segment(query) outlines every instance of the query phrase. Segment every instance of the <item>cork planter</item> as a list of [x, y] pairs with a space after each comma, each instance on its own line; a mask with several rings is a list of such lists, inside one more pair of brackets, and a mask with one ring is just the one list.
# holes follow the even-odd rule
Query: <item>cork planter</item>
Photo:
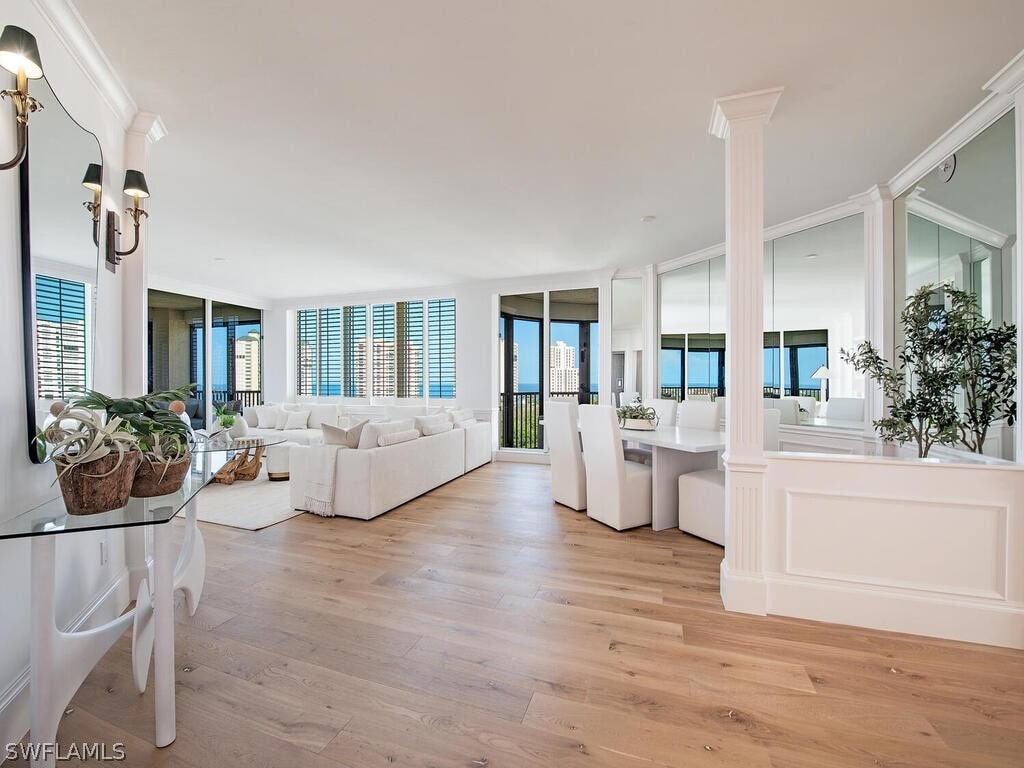
[[132, 450], [122, 456], [116, 451], [96, 460], [70, 466], [59, 457], [53, 459], [67, 512], [72, 515], [87, 515], [105, 512], [123, 507], [128, 503], [134, 477], [141, 459], [140, 451]]
[[130, 496], [138, 498], [147, 498], [174, 493], [181, 488], [190, 469], [192, 456], [189, 454], [184, 457], [168, 464], [153, 462], [143, 458], [135, 474], [131, 489]]

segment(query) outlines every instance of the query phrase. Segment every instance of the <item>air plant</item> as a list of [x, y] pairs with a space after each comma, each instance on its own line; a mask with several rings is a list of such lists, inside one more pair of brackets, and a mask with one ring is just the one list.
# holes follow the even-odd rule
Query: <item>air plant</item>
[[36, 442], [37, 453], [41, 461], [51, 460], [58, 468], [58, 479], [76, 466], [81, 467], [112, 454], [116, 451], [119, 455], [117, 463], [110, 471], [92, 476], [101, 477], [111, 474], [119, 468], [128, 454], [139, 447], [138, 438], [125, 428], [125, 422], [119, 417], [111, 417], [105, 423], [101, 415], [92, 410], [72, 405], [62, 405], [51, 410], [56, 419], [37, 431]]

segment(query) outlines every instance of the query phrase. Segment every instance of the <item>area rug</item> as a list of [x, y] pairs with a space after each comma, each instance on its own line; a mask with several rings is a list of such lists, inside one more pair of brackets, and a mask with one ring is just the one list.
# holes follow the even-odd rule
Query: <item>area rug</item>
[[291, 508], [289, 496], [289, 482], [270, 482], [264, 472], [252, 481], [239, 481], [231, 485], [212, 483], [198, 494], [196, 498], [198, 521], [250, 530], [259, 530], [304, 513]]

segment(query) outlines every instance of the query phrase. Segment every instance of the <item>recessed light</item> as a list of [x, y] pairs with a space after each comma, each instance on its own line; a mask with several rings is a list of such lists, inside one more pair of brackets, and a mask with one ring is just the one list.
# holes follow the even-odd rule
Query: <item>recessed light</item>
[[654, 215], [647, 214], [649, 215], [643, 215], [640, 219], [642, 223], [649, 223], [655, 221], [657, 217]]
[[814, 253], [810, 253], [804, 256], [804, 258], [808, 260], [816, 259], [818, 255], [818, 254]]
[[214, 257], [213, 260], [215, 262], [225, 262], [228, 260], [224, 257]]

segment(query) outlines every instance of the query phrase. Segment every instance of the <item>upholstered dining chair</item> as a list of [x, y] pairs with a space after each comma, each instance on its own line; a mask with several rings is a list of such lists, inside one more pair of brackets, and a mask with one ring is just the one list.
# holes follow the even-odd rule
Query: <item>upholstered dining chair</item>
[[664, 427], [671, 426], [675, 424], [677, 401], [673, 399], [653, 398], [643, 398], [642, 405], [646, 408], [654, 410], [658, 418], [658, 427]]
[[864, 398], [851, 398], [837, 397], [828, 399], [825, 409], [825, 414], [826, 418], [830, 419], [859, 422], [863, 420], [864, 416]]
[[587, 513], [589, 517], [620, 531], [651, 523], [652, 519], [652, 475], [650, 466], [624, 460], [622, 441], [614, 407], [598, 405], [581, 405], [579, 411], [587, 485]]
[[[724, 510], [725, 504], [725, 471], [717, 469], [707, 469], [681, 474], [678, 481], [679, 497], [679, 529], [683, 531], [723, 546], [725, 542]], [[779, 434], [780, 410], [765, 408], [764, 413], [764, 451], [775, 451], [779, 450]]]
[[549, 452], [551, 476], [552, 497], [555, 502], [579, 511], [587, 508], [587, 482], [578, 424], [578, 405], [574, 400], [560, 399], [550, 399], [545, 402], [545, 431]]
[[676, 425], [682, 428], [697, 429], [718, 431], [720, 427], [719, 401], [695, 401], [687, 399], [680, 402], [677, 407]]

